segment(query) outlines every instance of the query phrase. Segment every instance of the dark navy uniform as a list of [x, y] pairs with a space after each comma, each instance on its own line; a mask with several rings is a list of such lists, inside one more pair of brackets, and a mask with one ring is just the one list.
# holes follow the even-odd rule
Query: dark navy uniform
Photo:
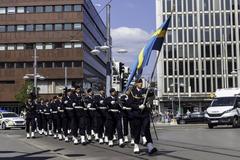
[[57, 138], [57, 134], [56, 136], [58, 130], [58, 126], [57, 128], [58, 124], [57, 125], [59, 117], [58, 110], [57, 101], [56, 103], [57, 99], [57, 97], [55, 97], [57, 96], [53, 97], [53, 101], [51, 103], [52, 113], [53, 127], [54, 138]]
[[67, 114], [65, 109], [63, 100], [62, 99], [62, 94], [59, 94], [58, 96], [58, 100], [56, 101], [56, 105], [58, 109], [58, 112], [59, 118], [57, 123], [58, 133], [60, 137], [59, 138], [61, 141], [62, 137], [60, 134], [62, 134], [62, 130], [63, 130], [63, 134], [66, 138], [67, 136], [67, 129], [68, 131], [67, 127], [68, 121]]
[[73, 99], [71, 95], [71, 91], [69, 88], [67, 92], [69, 93], [63, 98], [64, 105], [67, 115], [69, 123], [68, 122], [69, 127], [67, 128], [70, 128], [73, 135], [73, 136], [77, 136], [76, 133], [73, 133], [74, 129], [75, 131], [76, 126], [76, 122], [74, 110], [73, 104], [73, 102], [74, 104]]
[[43, 101], [41, 98], [40, 103], [39, 101], [36, 105], [36, 111], [37, 125], [38, 130], [40, 134], [42, 134], [43, 128], [43, 121], [42, 123], [43, 117], [42, 118], [43, 110]]
[[[122, 122], [121, 107], [118, 101], [118, 99], [117, 95], [115, 96], [111, 96], [106, 98], [105, 102], [108, 108], [107, 125], [107, 134], [110, 142], [111, 141], [113, 140], [113, 136], [115, 132], [115, 129], [117, 129], [118, 139], [121, 140], [123, 139], [122, 126]], [[115, 89], [114, 91], [111, 92], [115, 92]]]
[[32, 127], [32, 132], [34, 132], [36, 128], [36, 124], [35, 120], [36, 114], [36, 105], [33, 100], [29, 99], [28, 98], [28, 102], [26, 104], [26, 131], [29, 135], [30, 129], [30, 124]]
[[[89, 95], [85, 97], [84, 102], [87, 109], [86, 121], [85, 120], [86, 124], [86, 129], [88, 136], [92, 134], [93, 135], [96, 130], [96, 121], [95, 117], [96, 111], [96, 105], [95, 107], [93, 96]], [[88, 90], [88, 93], [92, 92], [92, 90]], [[92, 138], [88, 137], [89, 140], [92, 140], [90, 139]]]
[[43, 126], [45, 133], [43, 134], [48, 135], [48, 133], [51, 137], [52, 133], [52, 110], [51, 105], [49, 101], [46, 101], [44, 106], [43, 109]]
[[[134, 153], [139, 153], [139, 148], [138, 146], [140, 139], [141, 132], [146, 138], [146, 142], [148, 149], [148, 153], [151, 154], [157, 151], [157, 149], [153, 147], [153, 143], [150, 131], [150, 108], [146, 107], [145, 103], [144, 105], [144, 100], [146, 96], [147, 89], [142, 88], [142, 80], [140, 79], [136, 81], [136, 86], [132, 88], [131, 92], [130, 90], [131, 95], [129, 98], [129, 103], [131, 104], [133, 116], [133, 120], [134, 140], [134, 144], [135, 142], [134, 149]], [[150, 97], [154, 95], [153, 92], [150, 91], [148, 95], [148, 97]]]
[[128, 142], [129, 128], [129, 124], [130, 126], [130, 134], [132, 139], [134, 137], [133, 130], [133, 122], [132, 109], [129, 103], [129, 100], [128, 95], [122, 95], [120, 98], [121, 101], [123, 106], [122, 110], [123, 120], [123, 127], [124, 141], [127, 142]]
[[100, 94], [99, 95], [95, 95], [94, 98], [95, 104], [97, 109], [96, 116], [97, 129], [97, 133], [100, 139], [104, 138], [103, 137], [104, 132], [106, 123], [107, 115], [107, 106], [105, 102], [105, 96]]
[[74, 131], [72, 131], [76, 134], [77, 134], [77, 130], [79, 130], [79, 134], [82, 136], [85, 136], [85, 123], [86, 111], [87, 109], [85, 108], [83, 98], [81, 94], [77, 92], [72, 95], [73, 101], [75, 104], [74, 106], [76, 118], [77, 125]]

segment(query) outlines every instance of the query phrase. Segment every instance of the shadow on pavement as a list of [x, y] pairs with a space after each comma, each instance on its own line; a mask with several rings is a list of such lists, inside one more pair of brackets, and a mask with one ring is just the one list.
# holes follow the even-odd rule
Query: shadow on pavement
[[[47, 153], [51, 150], [45, 150], [43, 151], [36, 152], [30, 153], [25, 153], [21, 155], [17, 156], [9, 157], [0, 157], [0, 160], [37, 160], [35, 159], [40, 160], [46, 160], [57, 157], [55, 156], [37, 156], [45, 153]], [[0, 151], [1, 154], [5, 154], [14, 153], [18, 154], [22, 152], [12, 151]], [[34, 156], [36, 157], [31, 157]]]

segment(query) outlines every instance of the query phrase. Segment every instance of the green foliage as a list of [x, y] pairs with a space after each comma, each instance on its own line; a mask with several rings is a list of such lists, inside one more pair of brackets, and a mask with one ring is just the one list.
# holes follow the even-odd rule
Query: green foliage
[[28, 97], [28, 95], [33, 89], [33, 83], [29, 81], [26, 81], [24, 85], [22, 87], [17, 93], [15, 96], [15, 99], [19, 102], [23, 104], [25, 103]]

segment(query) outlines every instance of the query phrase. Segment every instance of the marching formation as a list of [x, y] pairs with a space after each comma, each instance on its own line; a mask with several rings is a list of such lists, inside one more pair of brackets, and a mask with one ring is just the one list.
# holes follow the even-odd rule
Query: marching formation
[[[153, 143], [150, 131], [150, 115], [151, 109], [146, 105], [144, 100], [147, 90], [142, 87], [142, 80], [140, 79], [136, 81], [135, 86], [131, 88], [123, 95], [119, 96], [117, 91], [113, 88], [109, 91], [111, 96], [107, 97], [106, 98], [104, 88], [99, 87], [97, 94], [94, 94], [93, 89], [88, 89], [85, 93], [78, 85], [73, 89], [65, 89], [64, 94], [58, 94], [58, 96], [54, 96], [51, 100], [29, 97], [26, 103], [26, 126], [27, 138], [34, 138], [36, 130], [41, 135], [52, 136], [56, 139], [63, 140], [66, 142], [72, 142], [76, 145], [80, 143], [83, 145], [93, 142], [101, 144], [107, 144], [112, 148], [117, 140], [119, 147], [124, 147], [126, 143], [130, 143], [134, 146], [133, 150], [137, 155], [140, 151], [139, 146], [141, 137], [142, 139], [142, 144], [148, 148], [148, 154], [154, 154], [157, 150], [153, 145]], [[154, 96], [152, 92], [148, 92], [148, 97]]]

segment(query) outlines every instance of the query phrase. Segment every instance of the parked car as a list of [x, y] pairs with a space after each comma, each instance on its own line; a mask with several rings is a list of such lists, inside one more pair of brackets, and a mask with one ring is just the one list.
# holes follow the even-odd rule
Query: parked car
[[25, 129], [25, 120], [17, 115], [16, 113], [12, 112], [0, 112], [0, 125], [1, 129], [5, 129], [3, 130], [14, 128], [18, 128]]
[[192, 113], [187, 115], [183, 115], [176, 117], [177, 121], [178, 124], [182, 124], [197, 123], [206, 123], [205, 117], [204, 116], [204, 112], [194, 112]]

